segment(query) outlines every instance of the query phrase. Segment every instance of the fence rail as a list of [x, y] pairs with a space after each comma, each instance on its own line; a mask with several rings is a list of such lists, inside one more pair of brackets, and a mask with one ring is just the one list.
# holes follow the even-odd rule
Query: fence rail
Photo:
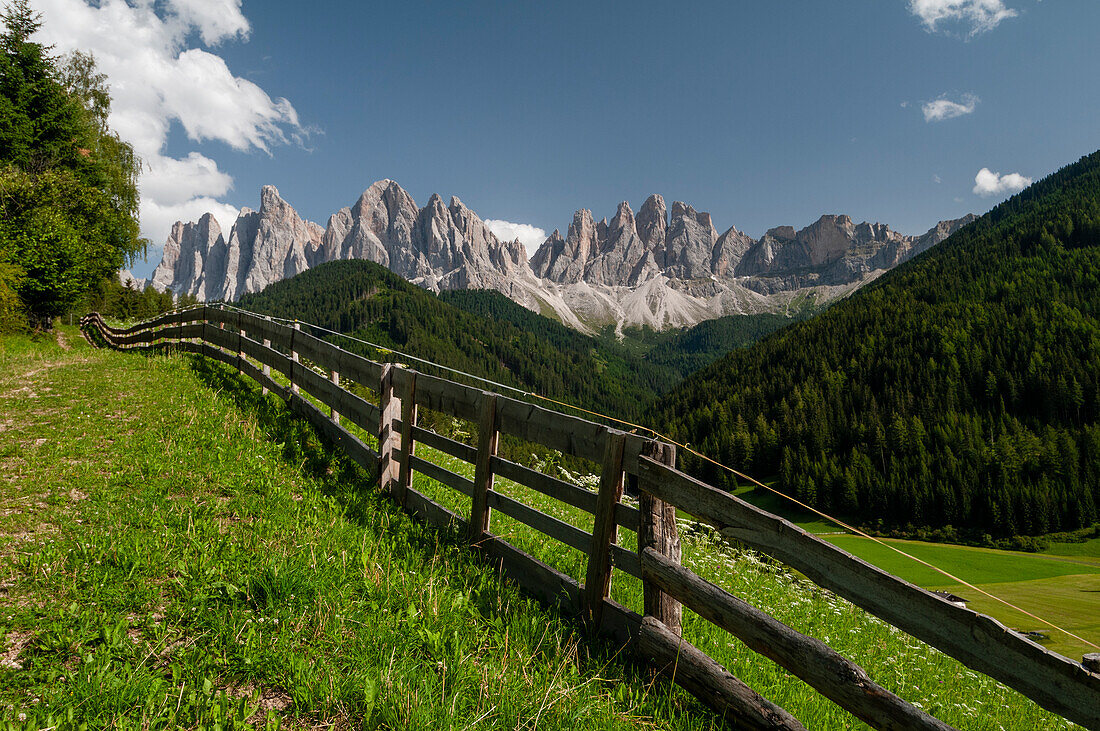
[[[253, 314], [209, 305], [171, 313], [126, 329], [111, 329], [96, 312], [81, 321], [90, 338], [117, 349], [155, 349], [196, 353], [227, 364], [288, 401], [288, 406], [378, 478], [381, 488], [412, 513], [436, 526], [454, 526], [466, 532], [472, 548], [535, 597], [583, 620], [594, 631], [635, 646], [641, 656], [716, 710], [753, 729], [802, 729], [797, 720], [750, 689], [681, 637], [680, 612], [683, 604], [807, 682], [822, 694], [876, 729], [950, 729], [947, 725], [875, 684], [860, 667], [822, 643], [802, 635], [683, 567], [675, 518], [677, 509], [717, 528], [722, 535], [770, 555], [896, 627], [1017, 690], [1050, 710], [1090, 729], [1100, 729], [1100, 674], [1046, 649], [987, 616], [960, 607], [878, 569], [782, 519], [676, 470], [672, 446], [542, 407], [407, 368], [372, 361], [293, 327]], [[599, 490], [595, 493], [510, 461], [496, 454], [499, 434], [509, 434], [601, 465]], [[492, 534], [492, 516], [496, 510], [587, 556], [584, 584]], [[492, 489], [498, 475], [594, 516], [591, 533], [573, 526]], [[416, 424], [419, 407], [479, 424], [477, 448], [455, 441]], [[460, 516], [412, 488], [412, 473], [420, 473], [470, 497], [470, 515]], [[644, 617], [612, 601], [609, 589], [614, 568], [643, 581]], [[418, 442], [474, 466], [473, 480], [414, 454]], [[638, 533], [638, 552], [618, 546], [619, 527]], [[354, 424], [379, 441], [377, 451], [347, 430], [343, 422]], [[640, 509], [621, 502], [626, 483], [640, 491]], [[376, 393], [377, 404], [347, 389], [349, 381]], [[270, 377], [273, 370], [287, 378], [287, 385]], [[302, 392], [329, 409], [327, 415]]]

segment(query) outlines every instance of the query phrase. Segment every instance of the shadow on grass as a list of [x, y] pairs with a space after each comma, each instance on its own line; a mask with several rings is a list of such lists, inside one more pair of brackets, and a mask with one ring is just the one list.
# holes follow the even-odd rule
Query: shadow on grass
[[[419, 521], [403, 511], [377, 488], [376, 478], [316, 432], [309, 422], [292, 414], [281, 397], [272, 393], [262, 395], [260, 387], [227, 366], [199, 356], [189, 356], [192, 369], [204, 384], [245, 412], [255, 417], [268, 439], [283, 445], [283, 458], [319, 482], [324, 492], [344, 508], [348, 519], [360, 525], [371, 525], [370, 516], [384, 512], [419, 525]], [[648, 669], [611, 642], [585, 634], [579, 620], [569, 622], [569, 636], [600, 666], [616, 665], [624, 677], [632, 677], [645, 686], [652, 681]], [[466, 550], [465, 538], [456, 530], [440, 530], [424, 525], [424, 530], [413, 531], [405, 547], [426, 563], [430, 562], [442, 543]], [[681, 706], [676, 713], [693, 716], [705, 724], [716, 720], [711, 712], [692, 701], [687, 707]], [[519, 604], [500, 610], [489, 603], [479, 603], [482, 615], [507, 618], [523, 611]], [[477, 594], [477, 587], [464, 585], [466, 591]]]

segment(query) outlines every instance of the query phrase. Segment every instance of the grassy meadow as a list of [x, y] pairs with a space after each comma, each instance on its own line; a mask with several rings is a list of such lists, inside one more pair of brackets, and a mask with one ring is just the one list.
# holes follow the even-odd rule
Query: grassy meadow
[[[722, 728], [722, 723], [689, 695], [651, 678], [610, 645], [585, 639], [574, 622], [538, 605], [473, 558], [455, 532], [425, 529], [376, 493], [359, 469], [321, 443], [311, 429], [227, 368], [189, 357], [155, 357], [90, 349], [75, 329], [62, 327], [58, 339], [0, 338], [0, 662], [0, 723], [27, 728], [138, 728], [265, 726], [293, 728]], [[1018, 695], [754, 554], [731, 550], [706, 531], [684, 525], [684, 561], [697, 572], [861, 663], [876, 681], [961, 729], [1046, 729], [1072, 726]], [[685, 636], [814, 729], [866, 728], [786, 672], [686, 611]], [[581, 553], [555, 544], [497, 513], [492, 531], [576, 577], [584, 573]], [[500, 480], [497, 489], [582, 528], [590, 528], [591, 517]], [[415, 487], [460, 511], [467, 499], [418, 474]], [[640, 606], [639, 583], [618, 572], [612, 595], [627, 606]], [[422, 448], [417, 454], [467, 473], [465, 464]], [[1077, 574], [1063, 573], [1029, 580], [1067, 580]]]

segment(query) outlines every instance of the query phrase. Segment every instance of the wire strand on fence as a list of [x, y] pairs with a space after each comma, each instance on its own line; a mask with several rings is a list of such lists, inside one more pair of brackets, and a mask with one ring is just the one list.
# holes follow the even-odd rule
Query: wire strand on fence
[[[649, 433], [653, 438], [665, 441], [735, 476], [785, 499], [818, 516], [858, 536], [862, 537], [932, 570], [966, 588], [1096, 649], [1100, 646], [1043, 618], [968, 582], [953, 574], [857, 528], [845, 522], [704, 454], [686, 444], [682, 443], [651, 427], [635, 423], [469, 373], [421, 358], [353, 336], [300, 320], [264, 315], [223, 303], [217, 303], [212, 306], [265, 318], [277, 322], [302, 324], [319, 331], [365, 345], [406, 360], [435, 368], [518, 394], [577, 411], [617, 424]], [[187, 311], [198, 306], [193, 306], [175, 311]]]

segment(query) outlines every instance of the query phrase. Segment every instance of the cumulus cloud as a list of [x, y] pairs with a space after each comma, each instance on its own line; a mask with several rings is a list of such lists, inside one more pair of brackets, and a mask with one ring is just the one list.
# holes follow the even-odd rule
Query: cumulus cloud
[[963, 95], [960, 101], [953, 101], [949, 99], [945, 95], [934, 101], [928, 102], [922, 105], [923, 116], [926, 122], [936, 122], [959, 117], [971, 114], [975, 111], [977, 104], [980, 100], [976, 95], [967, 93]]
[[[215, 213], [223, 227], [234, 220], [237, 209], [217, 200], [232, 188], [232, 177], [220, 169], [215, 161], [195, 151], [179, 158], [167, 155], [166, 146], [172, 124], [179, 124], [192, 142], [221, 142], [236, 150], [269, 152], [274, 146], [300, 139], [304, 134], [296, 110], [287, 99], [270, 97], [261, 87], [232, 73], [224, 59], [209, 50], [224, 42], [247, 39], [251, 26], [241, 11], [241, 0], [100, 0], [92, 5], [86, 0], [31, 0], [32, 7], [44, 14], [40, 41], [54, 45], [58, 53], [80, 50], [93, 52], [100, 70], [108, 76], [112, 101], [109, 124], [143, 158], [144, 172], [140, 179], [142, 234], [159, 247], [166, 238], [175, 219], [195, 220], [207, 211]], [[188, 47], [196, 34], [206, 48]], [[160, 259], [150, 254], [150, 266]]]
[[1032, 183], [1032, 179], [1017, 173], [1001, 174], [991, 171], [987, 168], [982, 168], [975, 177], [974, 193], [984, 197], [1003, 195], [1017, 192], [1027, 187]]
[[524, 245], [529, 255], [532, 255], [547, 238], [546, 230], [522, 223], [515, 223], [504, 220], [486, 219], [483, 223], [502, 241], [511, 241], [517, 239]]
[[972, 37], [991, 30], [1004, 20], [1018, 16], [1018, 12], [1006, 6], [1003, 0], [909, 0], [909, 9], [912, 14], [918, 17], [929, 32], [945, 31], [950, 32], [949, 28], [958, 27], [965, 28], [967, 37]]

